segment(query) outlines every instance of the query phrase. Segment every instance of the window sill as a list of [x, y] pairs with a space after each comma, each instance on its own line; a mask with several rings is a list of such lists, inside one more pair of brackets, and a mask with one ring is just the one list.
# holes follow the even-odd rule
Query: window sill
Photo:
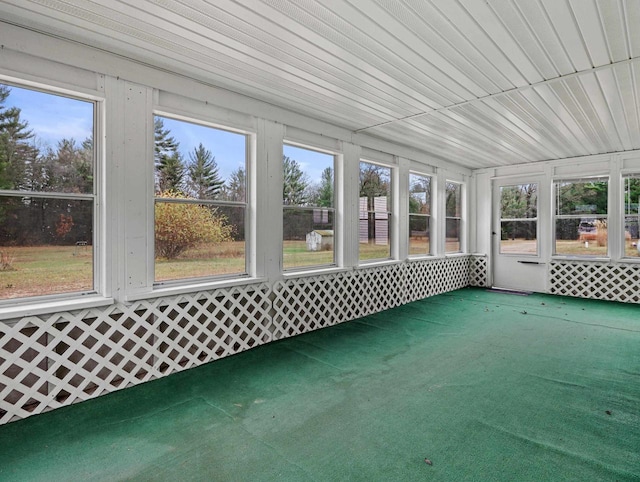
[[456, 252], [454, 253], [445, 253], [445, 258], [448, 258], [465, 257], [470, 255], [468, 253], [460, 252]]
[[289, 271], [283, 273], [283, 277], [285, 280], [290, 279], [294, 279], [306, 277], [321, 276], [321, 275], [332, 274], [351, 271], [354, 268], [348, 267], [329, 267], [325, 268], [322, 268], [305, 270]]
[[30, 302], [21, 301], [14, 306], [0, 307], [0, 320], [14, 320], [21, 318], [66, 311], [71, 311], [111, 305], [115, 302], [113, 298], [107, 298], [97, 295], [88, 295], [80, 297], [64, 299], [52, 301]]
[[436, 256], [431, 254], [427, 254], [429, 255], [416, 255], [408, 256], [405, 261], [409, 263], [414, 262], [426, 261], [436, 259]]
[[639, 264], [640, 262], [640, 258], [632, 258], [629, 257], [625, 258], [621, 258], [616, 262], [620, 263], [637, 264]]
[[370, 262], [365, 261], [359, 264], [356, 269], [361, 268], [367, 268], [384, 266], [391, 265], [400, 264], [403, 262], [398, 260], [392, 259], [388, 259], [390, 260], [373, 260]]
[[557, 256], [553, 256], [551, 261], [572, 261], [591, 262], [595, 262], [615, 264], [640, 264], [640, 258], [621, 258], [617, 259], [598, 257], [591, 258], [583, 257]]
[[570, 261], [593, 262], [611, 262], [611, 258], [607, 257], [598, 257], [576, 256], [569, 256], [555, 255], [551, 257], [551, 261]]
[[209, 281], [200, 283], [165, 286], [154, 288], [153, 291], [148, 291], [137, 293], [133, 293], [126, 296], [125, 300], [129, 302], [183, 294], [193, 293], [237, 286], [242, 286], [252, 284], [256, 284], [266, 281], [262, 278], [248, 277], [244, 278], [228, 279], [216, 281]]

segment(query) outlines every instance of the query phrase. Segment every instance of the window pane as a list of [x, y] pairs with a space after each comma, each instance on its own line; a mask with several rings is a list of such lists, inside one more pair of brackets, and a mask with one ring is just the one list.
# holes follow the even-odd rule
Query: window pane
[[30, 191], [89, 194], [94, 192], [94, 160], [93, 135], [94, 103], [86, 101], [0, 84], [0, 150], [0, 189]]
[[422, 214], [431, 215], [431, 178], [428, 176], [423, 176], [415, 174], [410, 174], [409, 179], [409, 213], [414, 214]]
[[430, 254], [429, 224], [429, 220], [431, 212], [431, 177], [415, 174], [409, 174], [409, 181], [409, 255], [423, 255]]
[[[156, 205], [155, 210], [155, 281], [162, 281], [246, 273], [245, 225], [247, 192], [246, 159], [246, 135], [161, 116], [155, 116], [154, 120]], [[208, 201], [201, 204], [185, 202], [191, 200]], [[231, 206], [219, 201], [240, 203]], [[175, 202], [165, 202], [171, 198]]]
[[538, 184], [522, 184], [511, 186], [501, 186], [501, 219], [512, 219], [533, 218], [537, 218], [537, 206]]
[[2, 282], [0, 286], [0, 299], [88, 291], [93, 290], [93, 249], [92, 245], [93, 213], [93, 200], [74, 200], [0, 196], [0, 270]]
[[[335, 159], [333, 155], [294, 146], [283, 145], [283, 268], [288, 269], [335, 264], [334, 252], [334, 167]], [[290, 206], [298, 206], [305, 209], [295, 209]]]
[[451, 182], [447, 182], [445, 190], [446, 196], [446, 217], [461, 217], [461, 184]]
[[283, 145], [283, 204], [289, 206], [313, 206], [329, 208], [334, 207], [334, 159], [333, 155], [294, 146]]
[[388, 259], [391, 255], [390, 225], [391, 221], [391, 168], [377, 165], [366, 162], [360, 162], [359, 235], [360, 244], [359, 253], [359, 260]]
[[586, 218], [590, 215], [607, 214], [608, 188], [608, 181], [576, 181], [574, 182], [558, 182], [555, 184], [556, 188], [556, 213], [559, 215], [585, 215]]
[[157, 200], [155, 206], [155, 280], [161, 281], [210, 276], [213, 273], [221, 275], [245, 273], [244, 207], [230, 206], [216, 206], [199, 204], [168, 202]]
[[607, 256], [607, 229], [606, 218], [601, 218], [591, 217], [589, 218], [578, 218], [556, 219], [556, 231], [555, 254], [562, 255], [566, 255]]
[[421, 255], [430, 254], [430, 234], [429, 229], [430, 217], [428, 216], [414, 215], [409, 214], [409, 255]]
[[537, 254], [537, 221], [503, 221], [501, 223], [501, 231], [500, 254]]
[[624, 229], [625, 245], [625, 257], [640, 257], [640, 234], [639, 230], [640, 222], [640, 177], [626, 177], [624, 180], [624, 201], [625, 223]]
[[372, 212], [360, 211], [359, 235], [360, 239], [359, 252], [359, 260], [386, 259], [390, 257], [390, 230], [391, 214], [384, 212]]
[[460, 233], [460, 219], [454, 218], [446, 218], [446, 241], [445, 252], [461, 252]]
[[501, 231], [500, 254], [524, 254], [533, 255], [537, 254], [537, 221], [523, 221], [537, 218], [537, 205], [538, 185], [534, 183], [500, 187]]
[[555, 254], [562, 255], [595, 256], [606, 256], [608, 252], [607, 212], [608, 200], [608, 182], [599, 180], [566, 181], [555, 182], [556, 218]]
[[[92, 291], [94, 277], [93, 246], [94, 198], [94, 103], [0, 83], [0, 270], [2, 281], [0, 288], [0, 299]], [[28, 191], [55, 194], [55, 197], [30, 197]], [[11, 196], [8, 191], [24, 191], [26, 196]]]
[[334, 263], [334, 210], [324, 208], [308, 209], [285, 207], [283, 211], [284, 239], [284, 246], [283, 261], [284, 269], [324, 265], [330, 265]]
[[462, 188], [461, 184], [452, 182], [447, 182], [445, 186], [446, 206], [446, 215], [445, 252], [461, 252], [461, 196]]

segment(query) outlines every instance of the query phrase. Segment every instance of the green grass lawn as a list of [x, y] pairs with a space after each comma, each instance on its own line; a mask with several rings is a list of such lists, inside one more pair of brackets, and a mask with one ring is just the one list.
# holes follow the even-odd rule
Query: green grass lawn
[[74, 246], [39, 246], [37, 247], [4, 247], [0, 249], [10, 263], [12, 269], [0, 271], [0, 299], [9, 299], [23, 297], [85, 291], [93, 290], [93, 251], [91, 246], [78, 247]]
[[[13, 269], [0, 271], [0, 299], [11, 299], [24, 297], [86, 291], [93, 290], [93, 251], [91, 246], [82, 247], [70, 246], [42, 246], [38, 247], [3, 247], [0, 251]], [[155, 276], [156, 281], [163, 281], [212, 276], [240, 274], [245, 272], [244, 242], [228, 242], [212, 245], [204, 245], [187, 251], [174, 260], [156, 259]], [[333, 264], [333, 251], [307, 251], [305, 241], [284, 241], [284, 266], [286, 270], [312, 266], [325, 266]], [[581, 241], [556, 241], [557, 254], [576, 255], [607, 256], [607, 248], [590, 242], [588, 248]], [[389, 246], [359, 243], [359, 259], [363, 261], [389, 258]], [[428, 252], [427, 240], [411, 240], [410, 254], [422, 254]], [[638, 249], [627, 240], [625, 253], [627, 257], [638, 258]], [[517, 250], [517, 240], [510, 242], [509, 248]], [[447, 243], [447, 248], [455, 249], [454, 243]]]
[[[574, 240], [557, 240], [555, 245], [556, 247], [555, 253], [559, 255], [576, 256], [587, 256], [606, 257], [608, 254], [607, 246], [601, 246], [595, 241], [590, 241], [587, 246], [584, 241]], [[536, 250], [536, 240], [514, 239], [500, 241], [501, 254], [535, 254]], [[639, 254], [637, 248], [630, 239], [625, 242], [625, 257], [634, 258], [638, 258]]]

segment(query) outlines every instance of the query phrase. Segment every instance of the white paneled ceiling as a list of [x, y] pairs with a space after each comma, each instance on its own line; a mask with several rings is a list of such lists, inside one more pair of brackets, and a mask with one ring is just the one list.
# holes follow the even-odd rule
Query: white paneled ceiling
[[639, 149], [640, 0], [92, 0], [5, 0], [0, 3], [0, 20], [61, 36], [167, 69], [359, 132], [415, 147], [470, 168], [487, 167]]

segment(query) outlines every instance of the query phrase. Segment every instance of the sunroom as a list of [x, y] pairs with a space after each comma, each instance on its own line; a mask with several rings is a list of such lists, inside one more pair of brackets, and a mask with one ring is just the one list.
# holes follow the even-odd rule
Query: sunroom
[[[639, 332], [635, 305], [640, 302], [640, 34], [640, 3], [633, 0], [306, 0], [286, 2], [271, 0], [5, 0], [0, 5], [0, 441], [0, 479], [65, 477], [65, 459], [86, 460], [67, 469], [66, 479], [160, 478], [215, 479], [266, 479], [471, 480], [537, 480], [549, 476], [632, 480], [640, 474]], [[168, 400], [189, 410], [194, 399], [202, 413], [186, 422], [198, 462], [177, 448], [158, 451], [184, 468], [152, 460], [153, 449], [131, 443], [145, 461], [138, 466], [112, 433], [96, 451], [60, 448], [40, 465], [23, 462], [44, 453], [38, 438], [54, 445], [80, 431], [97, 445], [99, 411], [119, 413], [126, 425], [167, 410], [177, 426], [186, 418]], [[476, 404], [501, 377], [510, 382], [492, 394], [522, 392], [525, 398], [495, 406], [516, 424], [498, 429], [527, 444], [510, 452], [507, 440], [483, 458], [481, 431], [443, 423], [472, 413], [451, 410], [455, 403]], [[527, 425], [526, 410], [544, 406], [544, 387], [517, 377], [533, 359], [543, 360], [535, 379], [601, 393], [598, 403], [575, 392], [557, 394], [561, 404], [584, 401], [576, 411], [560, 412], [568, 439], [588, 439], [583, 453], [560, 435]], [[442, 424], [410, 439], [432, 447], [406, 458], [391, 448], [416, 425], [391, 406], [416, 414], [431, 410]], [[479, 392], [458, 391], [440, 399], [441, 387], [475, 385], [484, 376], [468, 363], [507, 345], [516, 350], [486, 363], [495, 370]], [[303, 425], [280, 421], [245, 440], [240, 426], [274, 401], [273, 421], [289, 413]], [[209, 438], [206, 427], [211, 406], [235, 423]], [[240, 401], [248, 377], [272, 381]], [[242, 458], [270, 469], [265, 473], [231, 470]], [[378, 420], [387, 416], [394, 422], [377, 427], [390, 441], [368, 444]], [[436, 434], [457, 430], [458, 448], [445, 447]], [[66, 436], [47, 431], [45, 426], [67, 420]], [[205, 391], [224, 386], [227, 406]], [[283, 378], [259, 371], [255, 364], [280, 370]], [[386, 364], [402, 351], [413, 362]], [[181, 432], [163, 419], [165, 437]], [[596, 362], [608, 367], [600, 378], [591, 370]], [[388, 343], [367, 330], [388, 330]], [[338, 409], [342, 399], [354, 401], [350, 412]], [[206, 393], [187, 399], [172, 398], [189, 391]], [[138, 400], [128, 419], [126, 397]], [[296, 386], [316, 397], [299, 400]], [[337, 371], [320, 374], [308, 362]], [[595, 429], [579, 417], [599, 417]], [[577, 339], [584, 340], [584, 351], [571, 351]], [[375, 397], [356, 379], [378, 388]], [[468, 336], [460, 346], [446, 337]], [[206, 457], [215, 442], [220, 457]], [[104, 471], [122, 459], [120, 470]]]

